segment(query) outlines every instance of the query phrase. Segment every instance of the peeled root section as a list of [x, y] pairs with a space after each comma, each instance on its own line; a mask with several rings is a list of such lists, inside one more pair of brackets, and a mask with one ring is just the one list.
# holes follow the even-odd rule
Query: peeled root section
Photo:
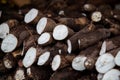
[[83, 56], [78, 56], [74, 58], [72, 62], [72, 68], [78, 71], [82, 71], [86, 69], [84, 65], [85, 61], [86, 61], [87, 57]]
[[36, 58], [37, 55], [35, 54], [37, 53], [36, 48], [32, 47], [30, 48], [29, 48], [25, 55], [25, 56], [22, 62], [25, 68], [26, 66], [26, 68], [29, 67], [35, 62]]
[[105, 73], [110, 70], [114, 67], [115, 67], [114, 56], [108, 53], [104, 54], [99, 57], [98, 58], [95, 65], [96, 66], [96, 70], [100, 73]]
[[13, 51], [17, 46], [18, 42], [17, 38], [12, 34], [8, 34], [5, 38], [5, 40], [4, 38], [1, 44], [1, 50], [6, 53], [9, 52]]

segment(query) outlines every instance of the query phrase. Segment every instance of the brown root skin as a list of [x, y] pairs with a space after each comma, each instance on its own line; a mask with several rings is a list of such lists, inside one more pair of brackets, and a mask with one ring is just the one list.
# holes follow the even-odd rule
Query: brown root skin
[[50, 68], [46, 67], [42, 67], [32, 66], [31, 67], [27, 69], [27, 73], [28, 79], [42, 80], [49, 80], [49, 78], [52, 72]]
[[0, 60], [0, 74], [8, 72], [7, 71], [7, 70], [4, 65], [3, 60]]
[[30, 47], [35, 46], [36, 46], [37, 40], [39, 36], [40, 35], [36, 35], [32, 34], [34, 35], [30, 36], [24, 40], [23, 44], [24, 52], [25, 53]]
[[108, 52], [116, 48], [120, 47], [119, 42], [120, 42], [119, 37], [120, 39], [120, 36], [117, 36], [106, 40], [106, 51]]
[[[69, 27], [75, 31], [78, 31], [83, 28], [83, 26], [87, 25], [88, 23], [88, 21], [86, 17], [82, 17], [78, 18], [62, 18], [58, 19], [59, 23], [67, 25]], [[81, 28], [81, 26], [82, 26], [82, 27]]]
[[[28, 24], [37, 24], [40, 18], [42, 18], [44, 16], [43, 13], [38, 10], [38, 9], [33, 8], [27, 12], [24, 18], [24, 22]], [[35, 15], [30, 15], [32, 14], [37, 14]], [[29, 18], [30, 17], [32, 18]]]
[[17, 26], [19, 23], [16, 19], [11, 19], [6, 22], [8, 25], [9, 25], [10, 29]]
[[[89, 32], [85, 34], [81, 34], [81, 32], [78, 32], [70, 38], [68, 40], [68, 51], [70, 54], [73, 50], [74, 51], [78, 49], [80, 50], [85, 48], [96, 43], [101, 40], [106, 38], [110, 36], [110, 31], [106, 29], [98, 29], [98, 30], [91, 32]], [[78, 43], [79, 41], [80, 39], [80, 44]], [[72, 47], [69, 46], [70, 44]]]
[[[53, 71], [55, 71], [59, 70], [71, 65], [72, 62], [75, 57], [75, 55], [59, 55], [61, 60], [60, 61], [60, 65], [58, 67], [56, 70]], [[56, 58], [56, 64], [57, 64], [59, 64], [57, 61], [59, 59]], [[53, 65], [52, 66], [56, 65], [55, 64]]]
[[73, 70], [72, 68], [68, 67], [61, 69], [53, 73], [51, 77], [50, 76], [50, 80], [57, 80], [55, 79], [59, 80], [63, 80], [61, 79], [68, 80], [77, 80], [77, 77], [82, 75], [81, 74], [81, 73]]

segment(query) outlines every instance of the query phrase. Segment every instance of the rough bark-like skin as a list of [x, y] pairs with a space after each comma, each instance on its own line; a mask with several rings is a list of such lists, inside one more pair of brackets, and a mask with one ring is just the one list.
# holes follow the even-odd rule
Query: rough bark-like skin
[[62, 18], [58, 19], [59, 23], [65, 24], [66, 25], [75, 31], [79, 31], [81, 29], [85, 27], [82, 27], [88, 24], [88, 21], [86, 17], [81, 17], [79, 18]]
[[[101, 40], [106, 38], [110, 36], [110, 31], [106, 29], [98, 29], [98, 30], [91, 32], [89, 32], [85, 34], [81, 34], [80, 32], [76, 33], [76, 35], [74, 35], [70, 38], [68, 39], [71, 41], [72, 47], [72, 51], [74, 51], [78, 49], [80, 50], [85, 48], [96, 43]], [[80, 40], [80, 46], [79, 48], [78, 40]], [[77, 35], [79, 36], [76, 36]]]
[[39, 36], [40, 35], [33, 35], [31, 36], [30, 36], [24, 40], [23, 44], [24, 50], [25, 53], [30, 47], [35, 46], [36, 46], [37, 40]]
[[120, 47], [120, 43], [119, 45], [120, 41], [120, 36], [117, 36], [106, 40], [106, 47], [107, 51], [106, 49], [107, 52], [116, 48]]
[[48, 67], [42, 67], [32, 66], [30, 67], [31, 71], [31, 74], [27, 76], [29, 77], [28, 80], [49, 80], [50, 76], [52, 72], [50, 68]]
[[[94, 68], [95, 64], [96, 61], [99, 56], [99, 54], [102, 44], [100, 41], [99, 43], [89, 47], [87, 49], [83, 50], [83, 53], [82, 50], [80, 54], [84, 53], [82, 54], [85, 55], [87, 58], [85, 62], [85, 65], [86, 69], [92, 70]], [[86, 65], [86, 63], [87, 63], [87, 64]]]
[[77, 80], [77, 77], [81, 75], [81, 73], [73, 70], [74, 69], [72, 69], [68, 67], [63, 69], [62, 69], [55, 72], [54, 72], [50, 78], [50, 80]]
[[120, 47], [113, 49], [108, 52], [109, 53], [113, 55], [115, 57], [120, 50]]

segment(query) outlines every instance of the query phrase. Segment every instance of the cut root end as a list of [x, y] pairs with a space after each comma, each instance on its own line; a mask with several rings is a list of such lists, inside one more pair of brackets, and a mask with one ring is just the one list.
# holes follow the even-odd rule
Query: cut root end
[[60, 55], [56, 55], [53, 59], [52, 63], [52, 67], [51, 65], [53, 71], [55, 71], [59, 68], [61, 63], [61, 59]]
[[110, 54], [111, 53], [107, 53], [102, 55], [97, 59], [95, 66], [96, 66], [96, 70], [100, 73], [105, 73], [110, 70], [115, 66], [114, 58], [115, 57]]
[[35, 62], [36, 58], [36, 48], [32, 47], [28, 49], [27, 53], [26, 53], [24, 58], [22, 62], [23, 62], [24, 67], [27, 67], [25, 68], [29, 67]]
[[72, 68], [78, 71], [82, 71], [86, 69], [84, 64], [85, 64], [86, 59], [88, 59], [84, 56], [78, 56], [74, 58], [72, 62]]

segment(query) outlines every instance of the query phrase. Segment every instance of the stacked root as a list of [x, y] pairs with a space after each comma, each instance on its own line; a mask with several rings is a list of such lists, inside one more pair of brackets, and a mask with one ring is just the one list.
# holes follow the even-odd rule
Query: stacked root
[[[117, 6], [119, 5], [99, 5], [97, 8], [96, 5], [90, 4], [84, 4], [80, 11], [79, 9], [73, 13], [69, 13], [74, 9], [78, 9], [78, 5], [74, 5], [70, 8], [64, 9], [60, 6], [59, 1], [55, 2], [59, 5], [52, 5], [55, 3], [51, 3], [50, 8], [50, 10], [40, 10], [40, 8], [33, 8], [29, 9], [25, 7], [25, 9], [19, 11], [21, 12], [17, 14], [23, 17], [13, 19], [9, 19], [5, 21], [0, 24], [0, 47], [1, 45], [0, 54], [0, 80], [120, 80], [120, 10]], [[57, 10], [59, 11], [54, 11], [57, 7], [61, 7]], [[1, 14], [1, 18], [2, 20], [2, 15], [5, 16], [4, 14]], [[54, 8], [52, 10], [51, 5]], [[8, 15], [11, 16], [11, 14]], [[68, 7], [68, 2], [67, 5]]]

